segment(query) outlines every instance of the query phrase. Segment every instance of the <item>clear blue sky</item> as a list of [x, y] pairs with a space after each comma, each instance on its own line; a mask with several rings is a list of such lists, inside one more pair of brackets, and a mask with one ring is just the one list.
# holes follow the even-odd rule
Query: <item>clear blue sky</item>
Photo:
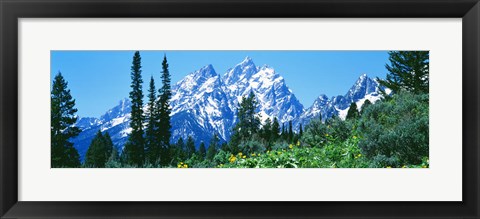
[[[165, 53], [167, 57], [173, 85], [189, 73], [209, 64], [213, 65], [217, 73], [222, 75], [230, 68], [241, 62], [247, 56], [251, 57], [257, 66], [268, 65], [272, 67], [285, 78], [287, 85], [305, 107], [309, 107], [320, 94], [325, 94], [329, 96], [345, 94], [361, 74], [365, 73], [370, 77], [386, 78], [385, 64], [389, 61], [387, 51], [140, 51], [142, 60], [143, 89], [145, 95], [148, 88], [148, 83], [152, 74], [156, 82], [157, 90], [160, 86], [160, 80], [161, 62]], [[98, 117], [117, 104], [119, 100], [128, 97], [130, 89], [130, 69], [134, 51], [51, 51], [51, 80], [60, 71], [68, 82], [68, 86], [76, 102], [79, 117]]]

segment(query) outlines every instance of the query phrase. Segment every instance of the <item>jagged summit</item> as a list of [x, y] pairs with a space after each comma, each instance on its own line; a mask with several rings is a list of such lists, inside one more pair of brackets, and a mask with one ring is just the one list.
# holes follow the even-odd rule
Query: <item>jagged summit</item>
[[234, 81], [248, 80], [253, 74], [257, 72], [257, 68], [255, 64], [251, 58], [247, 56], [244, 60], [226, 72], [223, 77], [223, 81], [227, 84], [230, 84], [236, 82]]
[[249, 65], [254, 64], [253, 61], [254, 60], [250, 57], [248, 56], [246, 56], [243, 61], [238, 64], [241, 65]]

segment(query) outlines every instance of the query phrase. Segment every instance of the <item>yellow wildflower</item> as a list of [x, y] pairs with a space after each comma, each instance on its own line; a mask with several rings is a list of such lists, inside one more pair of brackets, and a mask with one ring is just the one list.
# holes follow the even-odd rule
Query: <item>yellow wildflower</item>
[[297, 141], [297, 146], [300, 146], [300, 141]]
[[239, 152], [238, 155], [241, 156], [244, 154], [241, 152]]
[[291, 145], [290, 143], [289, 148], [292, 149], [293, 147], [292, 143]]
[[188, 168], [188, 165], [186, 164], [184, 164], [184, 168]]
[[327, 134], [329, 133], [325, 134], [326, 137], [330, 136]]
[[254, 157], [255, 156], [256, 156], [254, 152], [253, 154], [250, 155]]
[[278, 151], [277, 154], [279, 155], [283, 152]]
[[405, 165], [403, 165], [402, 168], [407, 168], [407, 166]]
[[233, 156], [229, 159], [230, 163], [234, 163], [236, 161], [236, 157], [234, 156]]
[[356, 139], [358, 137], [354, 136], [353, 135], [353, 139]]
[[361, 154], [356, 155], [359, 157], [360, 157], [363, 155]]
[[422, 168], [427, 168], [427, 166], [425, 165], [423, 165]]
[[391, 166], [387, 166], [386, 168], [391, 168]]
[[244, 155], [241, 157], [244, 159], [247, 157]]

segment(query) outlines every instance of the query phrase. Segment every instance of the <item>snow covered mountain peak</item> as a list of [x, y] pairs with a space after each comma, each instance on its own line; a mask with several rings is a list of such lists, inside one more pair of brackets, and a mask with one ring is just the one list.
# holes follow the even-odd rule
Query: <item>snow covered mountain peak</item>
[[249, 66], [247, 65], [251, 65], [253, 64], [254, 66], [253, 59], [251, 57], [247, 56], [246, 56], [242, 62], [238, 64], [240, 65]]
[[364, 97], [365, 95], [379, 91], [379, 86], [378, 82], [370, 78], [365, 74], [362, 74], [350, 89], [345, 96], [346, 99], [347, 97], [348, 104], [351, 102], [355, 102]]
[[373, 103], [381, 99], [382, 98], [379, 93], [380, 87], [379, 83], [375, 80], [368, 77], [366, 73], [359, 76], [359, 77], [353, 85], [345, 95], [340, 95], [334, 96], [329, 99], [326, 95], [321, 95], [316, 99], [311, 107], [305, 110], [300, 119], [300, 123], [306, 123], [312, 119], [321, 115], [323, 120], [337, 114], [340, 118], [344, 119], [351, 103], [355, 102], [360, 109], [366, 99]]
[[256, 66], [251, 58], [247, 56], [245, 59], [234, 67], [228, 70], [227, 71], [223, 78], [223, 80], [226, 84], [230, 84], [235, 82], [238, 81], [247, 80], [254, 74], [258, 71], [258, 70]]
[[125, 98], [121, 100], [120, 100], [117, 106], [116, 106], [109, 110], [103, 115], [100, 118], [101, 121], [109, 121], [115, 118], [122, 117], [130, 113], [131, 109], [131, 104], [132, 104], [129, 98]]
[[[203, 85], [208, 81], [211, 84], [220, 83], [219, 81], [220, 77], [219, 76], [214, 69], [212, 65], [207, 65], [198, 70], [191, 73], [186, 76], [181, 80], [174, 85], [172, 90], [173, 90], [175, 94], [175, 91], [182, 91], [182, 93], [191, 93], [195, 92]], [[174, 93], [171, 100], [174, 101], [180, 97], [176, 97]]]
[[214, 68], [210, 63], [209, 65], [207, 65], [194, 72], [191, 73], [186, 77], [190, 76], [195, 79], [199, 80], [206, 79], [213, 77], [218, 76]]

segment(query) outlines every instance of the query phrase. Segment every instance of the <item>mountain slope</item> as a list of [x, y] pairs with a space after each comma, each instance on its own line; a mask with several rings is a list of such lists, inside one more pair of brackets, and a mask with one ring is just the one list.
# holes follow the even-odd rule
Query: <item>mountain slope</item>
[[321, 95], [316, 99], [311, 107], [307, 108], [300, 118], [300, 122], [304, 124], [308, 123], [311, 119], [316, 118], [321, 115], [322, 120], [332, 117], [334, 115], [338, 115], [340, 118], [345, 119], [347, 113], [350, 105], [353, 101], [357, 104], [357, 108], [361, 110], [361, 108], [365, 100], [369, 99], [368, 100], [373, 103], [381, 99], [380, 88], [381, 90], [380, 84], [376, 81], [370, 78], [366, 74], [362, 74], [357, 80], [354, 84], [345, 95], [341, 96], [335, 96], [329, 99], [326, 95]]

